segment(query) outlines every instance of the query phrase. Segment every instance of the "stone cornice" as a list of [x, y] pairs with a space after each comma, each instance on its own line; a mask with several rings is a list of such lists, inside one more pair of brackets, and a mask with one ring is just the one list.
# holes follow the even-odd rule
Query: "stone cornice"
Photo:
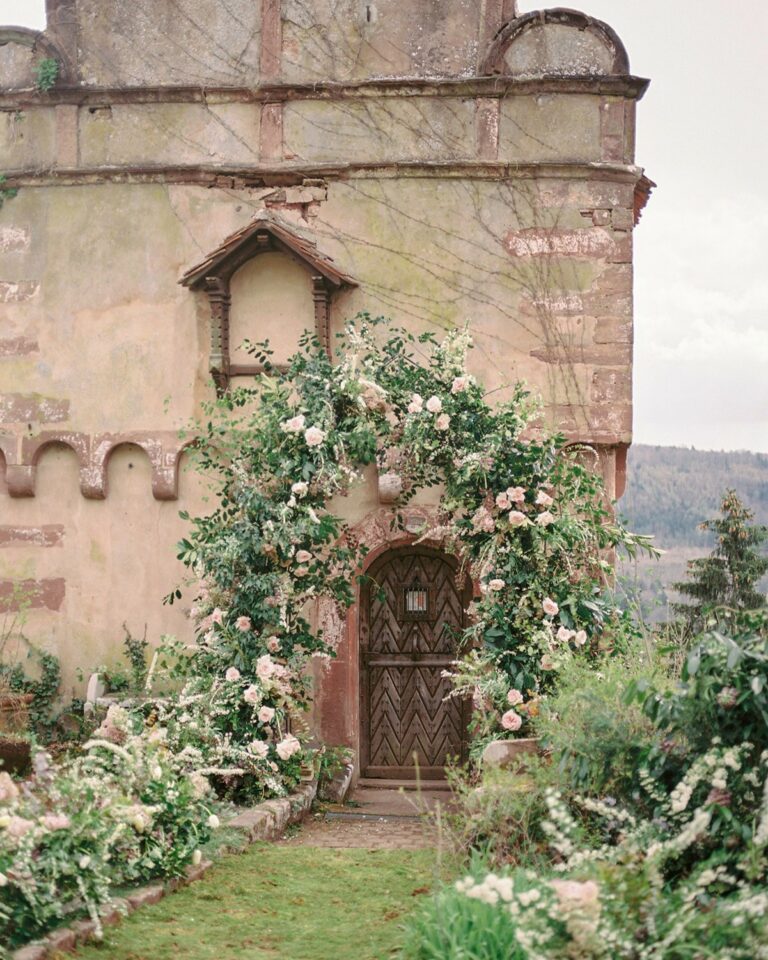
[[239, 103], [286, 102], [298, 100], [341, 100], [409, 96], [423, 97], [496, 98], [537, 95], [543, 93], [603, 95], [638, 100], [642, 98], [649, 84], [648, 80], [632, 76], [622, 77], [550, 77], [523, 79], [498, 76], [458, 79], [435, 79], [407, 78], [369, 80], [355, 83], [271, 84], [255, 87], [140, 86], [134, 87], [97, 87], [77, 85], [58, 85], [47, 93], [40, 93], [33, 89], [0, 91], [0, 109], [17, 109], [65, 104], [88, 106], [123, 104], [184, 103]]
[[241, 165], [209, 165], [205, 164], [171, 165], [132, 164], [73, 168], [48, 168], [40, 170], [6, 170], [7, 187], [59, 186], [107, 183], [166, 183], [215, 186], [232, 189], [255, 188], [301, 184], [306, 179], [323, 179], [327, 180], [408, 178], [484, 180], [545, 179], [574, 179], [635, 184], [643, 177], [643, 168], [633, 165], [596, 162], [539, 162], [518, 164], [496, 161], [461, 160], [453, 161], [419, 161], [394, 162], [324, 163], [286, 163]]

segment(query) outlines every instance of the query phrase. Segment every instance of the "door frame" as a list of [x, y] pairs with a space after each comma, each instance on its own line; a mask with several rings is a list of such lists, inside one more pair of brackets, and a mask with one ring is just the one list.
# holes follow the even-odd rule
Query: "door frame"
[[[370, 604], [371, 590], [375, 588], [375, 575], [378, 570], [397, 556], [416, 554], [422, 556], [437, 558], [449, 564], [456, 573], [460, 564], [455, 556], [436, 547], [412, 543], [392, 545], [379, 552], [366, 568], [364, 580], [359, 589], [358, 620], [359, 729], [359, 767], [361, 776], [379, 779], [408, 779], [445, 780], [444, 768], [429, 768], [417, 771], [416, 766], [388, 767], [386, 774], [368, 774], [370, 754], [370, 672], [368, 668], [368, 652], [370, 648]], [[466, 699], [461, 702], [461, 716], [464, 733], [460, 762], [465, 762], [467, 758], [469, 736], [468, 729], [471, 716], [471, 700]], [[461, 626], [467, 626], [466, 610], [473, 597], [473, 586], [471, 578], [467, 572], [465, 585], [460, 591], [457, 587], [464, 613]]]

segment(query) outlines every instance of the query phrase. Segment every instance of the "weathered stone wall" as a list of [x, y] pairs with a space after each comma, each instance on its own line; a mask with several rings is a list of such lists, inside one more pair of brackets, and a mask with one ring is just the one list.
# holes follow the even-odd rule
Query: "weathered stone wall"
[[[19, 583], [31, 597], [27, 632], [62, 656], [69, 687], [77, 670], [113, 658], [125, 620], [134, 632], [191, 634], [182, 609], [159, 604], [182, 575], [173, 547], [184, 528], [177, 511], [205, 509], [202, 482], [184, 470], [183, 442], [176, 434], [211, 393], [215, 296], [177, 281], [256, 216], [289, 232], [299, 253], [273, 251], [242, 265], [229, 280], [231, 364], [244, 363], [238, 341], [272, 336], [278, 360], [292, 352], [301, 328], [318, 321], [317, 263], [330, 264], [347, 279], [329, 293], [331, 334], [360, 309], [383, 313], [416, 330], [469, 325], [475, 339], [474, 370], [500, 398], [513, 379], [524, 378], [543, 394], [547, 417], [575, 440], [596, 444], [610, 487], [622, 486], [623, 454], [631, 439], [632, 229], [649, 187], [634, 162], [635, 104], [646, 84], [629, 74], [623, 47], [603, 25], [568, 14], [516, 18], [509, 0], [227, 0], [123, 4], [113, 0], [49, 0], [49, 29], [44, 36], [16, 30], [0, 38], [0, 170], [20, 192], [0, 209], [0, 602], [9, 605]], [[48, 94], [35, 91], [32, 67], [53, 51], [62, 60], [62, 78]], [[379, 508], [373, 473], [343, 512], [356, 523]]]

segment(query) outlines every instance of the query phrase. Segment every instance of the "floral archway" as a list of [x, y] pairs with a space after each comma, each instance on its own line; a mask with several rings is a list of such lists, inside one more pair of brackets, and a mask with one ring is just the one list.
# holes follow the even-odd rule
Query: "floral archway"
[[[285, 743], [280, 721], [309, 702], [306, 665], [310, 657], [334, 658], [343, 612], [352, 606], [367, 553], [406, 534], [405, 517], [418, 490], [441, 485], [441, 499], [418, 533], [454, 554], [481, 589], [462, 642], [463, 656], [456, 677], [457, 694], [473, 693], [477, 708], [473, 732], [479, 739], [525, 732], [527, 714], [552, 684], [565, 649], [590, 652], [604, 644], [621, 614], [606, 585], [611, 573], [605, 554], [621, 545], [632, 551], [645, 544], [617, 522], [599, 476], [568, 454], [565, 439], [541, 429], [539, 405], [522, 384], [512, 387], [510, 399], [494, 406], [467, 368], [468, 335], [455, 331], [440, 341], [430, 334], [416, 336], [363, 314], [344, 328], [334, 361], [308, 333], [285, 373], [272, 368], [266, 344], [249, 347], [266, 372], [257, 387], [239, 388], [207, 406], [196, 430], [199, 467], [210, 475], [218, 505], [211, 515], [192, 519], [192, 531], [179, 549], [197, 584], [194, 609], [199, 638], [192, 669], [199, 686], [217, 687], [236, 675], [235, 709], [219, 714], [231, 743], [241, 746], [239, 765], [245, 776], [263, 777], [263, 764], [275, 761], [271, 748], [248, 755], [253, 730], [271, 713], [258, 741]], [[362, 480], [364, 468], [375, 465], [395, 486], [392, 506], [351, 527], [334, 514], [334, 505]], [[313, 625], [309, 609], [321, 610]]]

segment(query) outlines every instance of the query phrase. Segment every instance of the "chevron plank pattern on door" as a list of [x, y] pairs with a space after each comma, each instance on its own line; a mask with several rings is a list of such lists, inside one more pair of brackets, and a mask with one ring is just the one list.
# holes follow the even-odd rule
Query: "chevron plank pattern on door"
[[[415, 548], [394, 552], [372, 568], [370, 585], [366, 595], [361, 636], [366, 744], [364, 750], [366, 777], [415, 777], [417, 768], [424, 778], [441, 777], [448, 759], [464, 753], [466, 720], [464, 705], [456, 699], [444, 700], [451, 688], [449, 680], [441, 675], [455, 657], [457, 635], [464, 623], [465, 591], [456, 586], [455, 561], [435, 551]], [[428, 590], [428, 612], [412, 618], [406, 611], [404, 594], [412, 583]]]

